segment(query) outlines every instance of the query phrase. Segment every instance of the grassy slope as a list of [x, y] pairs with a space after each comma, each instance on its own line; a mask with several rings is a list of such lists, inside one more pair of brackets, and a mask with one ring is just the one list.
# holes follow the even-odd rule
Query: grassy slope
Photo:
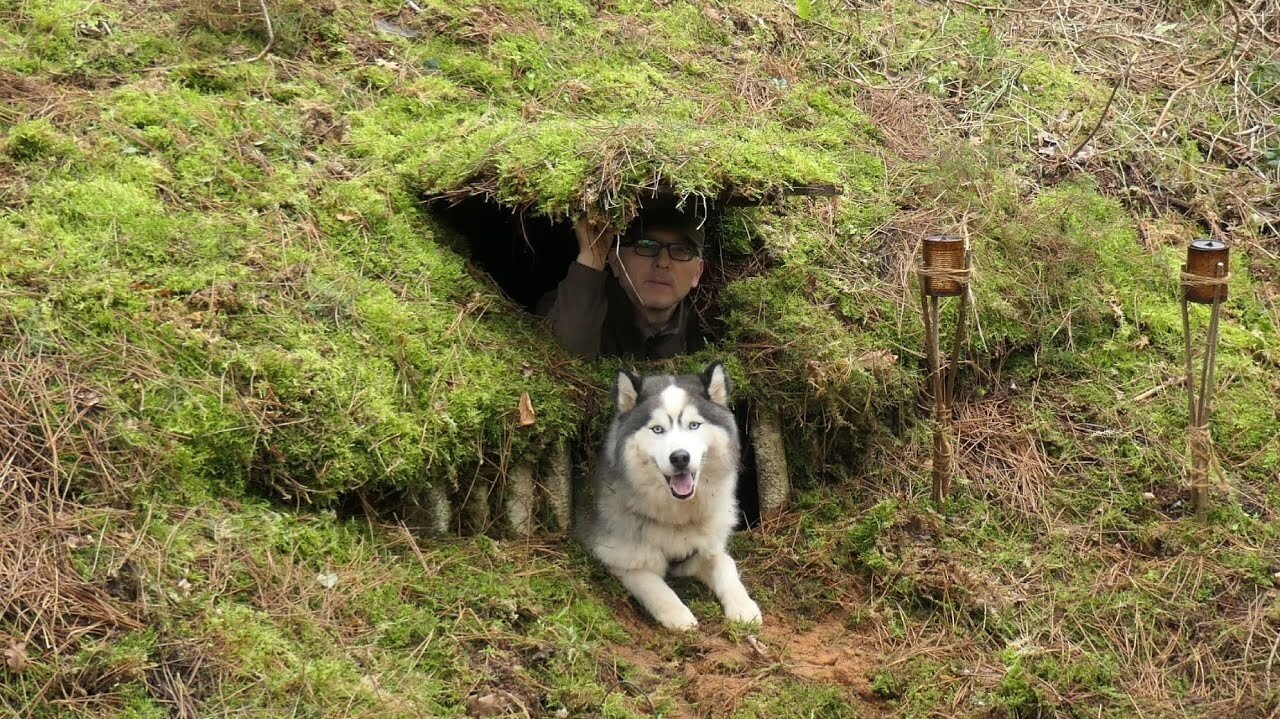
[[[1246, 166], [1266, 168], [1277, 138], [1264, 134], [1253, 157], [1212, 138], [1277, 110], [1254, 96], [1232, 107], [1230, 82], [1165, 85], [1148, 65], [1108, 66], [1072, 39], [1082, 19], [893, 3], [855, 13], [816, 2], [808, 21], [779, 3], [592, 5], [569, 1], [465, 6], [272, 2], [273, 52], [246, 63], [267, 41], [254, 4], [1, 3], [0, 312], [5, 342], [5, 401], [38, 448], [77, 502], [40, 522], [41, 485], [3, 495], [5, 512], [31, 520], [25, 540], [84, 594], [49, 592], [64, 605], [12, 599], [0, 619], [0, 649], [26, 638], [29, 664], [0, 684], [0, 699], [26, 714], [411, 716], [459, 714], [480, 699], [529, 715], [998, 716], [1264, 715], [1280, 701], [1272, 687], [1280, 611], [1273, 583], [1280, 423], [1274, 236], [1259, 231], [1276, 193]], [[454, 239], [418, 206], [420, 190], [481, 190], [553, 215], [592, 205], [625, 217], [630, 187], [661, 180], [683, 190], [820, 180], [843, 185], [847, 198], [731, 213], [718, 278], [723, 346], [747, 395], [785, 409], [793, 464], [804, 491], [797, 510], [734, 542], [767, 615], [764, 654], [719, 620], [707, 593], [687, 587], [705, 624], [698, 637], [674, 639], [652, 629], [571, 544], [424, 539], [324, 512], [291, 512], [278, 498], [328, 504], [346, 490], [436, 486], [461, 491], [565, 440], [584, 443], [582, 401], [592, 419], [608, 366], [569, 361], [465, 264]], [[934, 230], [968, 231], [978, 254], [977, 324], [959, 445], [962, 497], [941, 517], [921, 509], [929, 441], [914, 409], [920, 339], [907, 272], [915, 240]], [[1228, 491], [1208, 525], [1187, 522], [1182, 488], [1184, 400], [1175, 388], [1138, 403], [1128, 399], [1180, 372], [1181, 328], [1174, 296], [1180, 246], [1204, 229], [1231, 229], [1238, 244], [1221, 350], [1214, 430]], [[1179, 35], [1180, 50], [1212, 67], [1234, 45], [1237, 94], [1274, 69], [1256, 32], [1233, 45], [1215, 7], [1187, 17], [1159, 11], [1107, 30]], [[60, 615], [92, 595], [129, 619]], [[539, 422], [519, 432], [512, 421], [521, 391], [532, 396]], [[1131, 78], [1099, 126], [1111, 82]], [[1103, 154], [1064, 161], [1085, 138]], [[375, 16], [417, 36], [376, 31]]]

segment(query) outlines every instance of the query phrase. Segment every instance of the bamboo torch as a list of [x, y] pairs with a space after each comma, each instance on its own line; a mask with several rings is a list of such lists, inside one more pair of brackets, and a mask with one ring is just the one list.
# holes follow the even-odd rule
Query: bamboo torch
[[[1181, 272], [1182, 293], [1181, 306], [1185, 340], [1185, 353], [1189, 415], [1188, 442], [1191, 459], [1190, 490], [1192, 507], [1197, 517], [1203, 518], [1209, 510], [1209, 490], [1208, 477], [1212, 455], [1212, 442], [1208, 424], [1213, 387], [1221, 303], [1228, 298], [1229, 262], [1229, 248], [1225, 243], [1210, 239], [1192, 241], [1188, 248], [1187, 261]], [[1200, 382], [1197, 388], [1194, 366], [1189, 309], [1189, 303], [1210, 305], [1210, 317], [1202, 358]]]
[[[924, 239], [920, 275], [921, 302], [929, 372], [928, 383], [934, 402], [934, 443], [932, 477], [932, 499], [940, 506], [950, 494], [950, 483], [954, 468], [953, 436], [951, 407], [954, 397], [959, 356], [964, 342], [969, 298], [970, 254], [967, 242], [963, 238], [948, 236], [934, 236]], [[944, 367], [940, 339], [940, 303], [944, 297], [960, 297], [950, 361]]]

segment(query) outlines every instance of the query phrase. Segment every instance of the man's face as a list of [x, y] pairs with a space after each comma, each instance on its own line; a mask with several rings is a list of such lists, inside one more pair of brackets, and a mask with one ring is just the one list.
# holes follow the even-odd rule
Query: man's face
[[[650, 310], [663, 310], [676, 307], [699, 282], [703, 269], [703, 262], [700, 256], [686, 261], [680, 261], [672, 258], [671, 251], [676, 249], [677, 257], [681, 256], [679, 250], [673, 247], [662, 247], [654, 257], [641, 256], [634, 247], [622, 246], [619, 251], [610, 254], [609, 262], [615, 276], [636, 304]], [[643, 239], [666, 245], [686, 245], [697, 251], [696, 247], [679, 232], [656, 227], [644, 230]]]

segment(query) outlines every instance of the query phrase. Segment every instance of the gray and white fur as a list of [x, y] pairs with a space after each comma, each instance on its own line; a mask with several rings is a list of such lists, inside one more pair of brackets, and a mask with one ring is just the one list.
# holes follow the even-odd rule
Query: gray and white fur
[[593, 481], [595, 504], [582, 533], [585, 545], [661, 625], [673, 630], [690, 630], [698, 624], [696, 618], [664, 580], [664, 576], [691, 576], [705, 583], [718, 596], [728, 620], [761, 623], [761, 612], [741, 582], [734, 560], [727, 553], [727, 540], [737, 520], [736, 486], [740, 448], [736, 423], [728, 407], [729, 383], [722, 365], [715, 362], [700, 375], [638, 377], [630, 372], [619, 372], [614, 389], [616, 414], [598, 459]]

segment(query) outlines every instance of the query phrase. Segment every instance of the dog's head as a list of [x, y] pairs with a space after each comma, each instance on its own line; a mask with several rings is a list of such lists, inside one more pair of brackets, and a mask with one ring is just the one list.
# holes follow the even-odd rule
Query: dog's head
[[739, 448], [736, 425], [728, 404], [730, 384], [721, 363], [709, 365], [700, 375], [663, 375], [640, 377], [631, 372], [619, 371], [613, 392], [617, 413], [615, 422], [622, 462], [627, 466], [633, 482], [644, 483], [642, 489], [660, 490], [664, 487], [676, 500], [692, 499], [703, 477], [718, 481], [735, 476]]

